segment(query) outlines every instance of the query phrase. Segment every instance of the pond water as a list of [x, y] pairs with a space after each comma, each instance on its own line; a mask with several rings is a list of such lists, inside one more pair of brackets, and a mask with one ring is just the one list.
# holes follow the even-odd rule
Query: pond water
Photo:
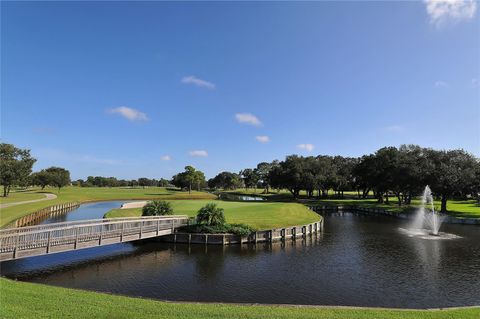
[[133, 202], [131, 201], [127, 201], [109, 201], [95, 202], [82, 204], [77, 208], [64, 214], [62, 214], [50, 217], [42, 222], [41, 224], [45, 224], [61, 222], [73, 221], [91, 219], [96, 219], [103, 218], [106, 212], [110, 211], [111, 209], [120, 208], [123, 203], [128, 202]]
[[268, 303], [424, 308], [470, 305], [480, 305], [480, 230], [479, 226], [455, 225], [443, 225], [441, 230], [461, 237], [449, 240], [425, 240], [407, 236], [399, 230], [405, 227], [405, 221], [383, 216], [371, 216], [349, 213], [325, 214], [325, 232], [321, 235], [309, 237], [305, 240], [288, 241], [270, 244], [234, 246], [177, 245], [155, 242], [141, 242], [120, 244], [5, 262], [1, 264], [2, 275], [20, 280], [62, 286], [159, 299], [190, 301]]
[[260, 196], [248, 195], [242, 195], [227, 193], [222, 193], [219, 195], [219, 199], [227, 201], [263, 201], [267, 199], [265, 198]]

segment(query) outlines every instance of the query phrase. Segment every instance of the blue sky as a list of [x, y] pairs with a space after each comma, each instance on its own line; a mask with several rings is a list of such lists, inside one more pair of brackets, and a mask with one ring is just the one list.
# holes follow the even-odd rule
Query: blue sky
[[385, 146], [413, 143], [441, 149], [460, 148], [480, 156], [480, 20], [478, 16], [478, 3], [466, 0], [430, 2], [314, 2], [297, 3], [275, 2], [220, 3], [102, 2], [2, 2], [1, 59], [1, 141], [31, 149], [37, 159], [36, 170], [54, 165], [69, 168], [73, 178], [84, 178], [89, 175], [116, 176], [122, 178], [169, 177], [190, 164], [202, 170], [210, 177], [223, 170], [235, 171], [291, 154], [312, 155], [322, 154], [359, 156]]

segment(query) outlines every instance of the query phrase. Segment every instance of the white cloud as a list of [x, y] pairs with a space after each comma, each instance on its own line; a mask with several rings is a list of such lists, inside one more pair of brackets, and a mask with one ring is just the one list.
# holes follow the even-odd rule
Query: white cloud
[[480, 87], [480, 83], [479, 79], [475, 78], [472, 78], [471, 80], [471, 84], [470, 82], [472, 88], [478, 88]]
[[194, 150], [189, 152], [189, 155], [193, 157], [206, 157], [208, 156], [208, 152], [205, 150]]
[[181, 82], [185, 84], [192, 84], [196, 86], [212, 90], [216, 88], [216, 86], [215, 84], [210, 82], [196, 77], [192, 75], [188, 76], [186, 76], [182, 78]]
[[475, 15], [476, 11], [476, 0], [424, 0], [426, 7], [427, 14], [428, 14], [430, 19], [430, 23], [436, 25], [437, 27], [442, 25], [447, 22], [451, 22], [455, 23], [464, 20], [468, 20], [472, 19]]
[[107, 113], [114, 114], [118, 114], [127, 119], [131, 121], [144, 121], [148, 120], [148, 118], [146, 114], [135, 109], [128, 107], [124, 106], [121, 106], [121, 107], [109, 109]]
[[441, 80], [437, 81], [434, 83], [434, 87], [437, 88], [445, 88], [449, 87], [449, 84], [447, 82], [443, 81], [439, 81]]
[[253, 114], [247, 113], [238, 113], [234, 115], [236, 119], [239, 123], [243, 123], [255, 126], [261, 126], [262, 124], [260, 120], [255, 116]]
[[257, 136], [255, 137], [258, 142], [263, 143], [268, 143], [270, 140], [269, 136]]
[[314, 148], [314, 145], [312, 144], [308, 144], [308, 143], [306, 144], [299, 144], [298, 143], [297, 148], [304, 150], [308, 152], [312, 152]]
[[171, 160], [171, 156], [169, 155], [163, 155], [165, 156], [161, 156], [160, 159], [164, 161], [170, 161]]
[[399, 125], [391, 125], [384, 128], [384, 129], [389, 132], [394, 132], [396, 133], [404, 131], [406, 129], [403, 126]]

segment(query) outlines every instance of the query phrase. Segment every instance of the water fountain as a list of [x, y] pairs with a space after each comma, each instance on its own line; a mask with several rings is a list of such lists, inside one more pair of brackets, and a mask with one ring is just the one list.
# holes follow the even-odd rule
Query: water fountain
[[424, 239], [446, 239], [457, 238], [458, 236], [451, 234], [438, 232], [445, 217], [435, 211], [434, 203], [432, 193], [430, 187], [427, 185], [424, 190], [421, 200], [421, 206], [417, 210], [413, 221], [407, 229], [402, 228], [399, 230], [411, 237], [418, 237]]
[[413, 229], [428, 229], [430, 235], [438, 236], [440, 227], [443, 220], [443, 217], [438, 214], [435, 210], [432, 193], [428, 185], [427, 185], [424, 190], [423, 194], [421, 198], [421, 205], [418, 209], [414, 220], [411, 227]]

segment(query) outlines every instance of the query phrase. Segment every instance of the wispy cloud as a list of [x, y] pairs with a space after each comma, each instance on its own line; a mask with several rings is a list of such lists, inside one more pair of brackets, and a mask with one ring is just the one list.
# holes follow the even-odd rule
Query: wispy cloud
[[472, 89], [473, 88], [478, 88], [480, 87], [480, 83], [479, 79], [475, 78], [472, 78], [471, 81], [470, 85]]
[[472, 19], [475, 16], [477, 5], [475, 0], [425, 0], [426, 10], [429, 17], [430, 23], [438, 27], [446, 23], [450, 22], [455, 23]]
[[189, 152], [189, 155], [193, 157], [206, 157], [208, 156], [208, 152], [205, 150], [194, 150]]
[[108, 110], [107, 109], [107, 113], [112, 114], [117, 114], [129, 120], [130, 121], [147, 121], [148, 119], [147, 115], [144, 113], [136, 109], [124, 106], [120, 106], [122, 107], [112, 108]]
[[52, 159], [56, 161], [63, 161], [84, 163], [103, 164], [108, 165], [112, 165], [121, 164], [122, 161], [115, 159], [102, 158], [88, 154], [80, 154], [72, 153], [57, 149], [45, 148], [47, 149], [41, 149], [36, 151], [35, 155], [40, 158], [45, 158]]
[[261, 126], [262, 124], [260, 120], [254, 115], [249, 113], [239, 113], [235, 114], [235, 116], [236, 119], [239, 123], [243, 123], [255, 126]]
[[437, 88], [445, 88], [449, 87], [449, 84], [447, 82], [439, 80], [440, 81], [436, 81], [434, 84], [434, 87]]
[[386, 131], [390, 132], [399, 133], [397, 132], [402, 132], [406, 129], [405, 128], [404, 126], [395, 124], [396, 125], [391, 125], [384, 128]]
[[159, 158], [164, 161], [169, 161], [171, 160], [171, 156], [169, 155], [164, 155]]
[[255, 137], [258, 142], [263, 143], [268, 143], [270, 140], [269, 136], [265, 136], [261, 135], [263, 136], [257, 136]]
[[206, 80], [204, 80], [192, 75], [190, 75], [182, 78], [181, 82], [185, 84], [191, 84], [199, 87], [208, 89], [212, 90], [216, 88], [216, 85], [213, 83]]
[[307, 143], [305, 144], [299, 144], [298, 143], [297, 148], [304, 150], [308, 152], [312, 152], [314, 148], [314, 145], [312, 144]]

